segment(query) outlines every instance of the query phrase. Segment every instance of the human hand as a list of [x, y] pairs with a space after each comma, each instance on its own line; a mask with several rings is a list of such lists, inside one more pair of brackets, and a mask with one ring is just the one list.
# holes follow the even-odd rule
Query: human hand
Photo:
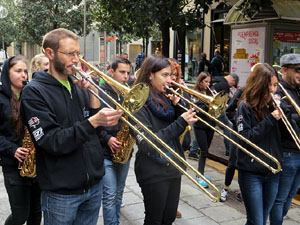
[[110, 148], [113, 154], [114, 153], [116, 153], [114, 152], [120, 150], [122, 146], [122, 142], [121, 142], [115, 137], [111, 137], [108, 142], [109, 143], [107, 143]]
[[280, 111], [277, 109], [276, 109], [271, 113], [273, 117], [277, 120], [281, 119], [282, 115]]
[[196, 113], [192, 107], [191, 109], [190, 109], [186, 112], [185, 112], [182, 114], [181, 115], [186, 122], [190, 125], [198, 121], [199, 120], [195, 117]]
[[29, 153], [29, 150], [25, 148], [21, 147], [19, 147], [16, 151], [14, 155], [14, 156], [19, 162], [23, 162], [23, 159], [24, 161], [27, 157]]
[[[177, 105], [179, 103], [180, 99], [180, 97], [174, 94], [168, 94], [167, 97], [172, 101], [173, 105]], [[173, 91], [174, 91], [174, 89], [170, 87], [169, 89]]]
[[100, 110], [94, 115], [88, 119], [93, 127], [96, 128], [100, 126], [113, 126], [117, 124], [120, 118], [123, 113], [123, 111], [119, 109], [117, 110], [109, 108], [103, 108]]

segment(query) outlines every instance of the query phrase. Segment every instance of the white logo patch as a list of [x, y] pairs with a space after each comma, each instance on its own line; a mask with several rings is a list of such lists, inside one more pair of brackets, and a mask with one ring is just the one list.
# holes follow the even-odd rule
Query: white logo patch
[[40, 124], [40, 122], [39, 118], [35, 117], [32, 117], [28, 122], [29, 127], [37, 128], [35, 127]]
[[35, 141], [38, 141], [44, 134], [43, 130], [41, 127], [39, 128], [38, 129], [33, 131], [33, 135], [35, 139]]
[[243, 131], [243, 124], [241, 122], [238, 126], [238, 132], [239, 132]]

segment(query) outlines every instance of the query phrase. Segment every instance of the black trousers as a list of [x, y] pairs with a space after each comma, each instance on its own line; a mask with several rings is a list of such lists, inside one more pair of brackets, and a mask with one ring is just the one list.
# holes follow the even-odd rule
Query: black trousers
[[198, 171], [202, 174], [204, 174], [204, 170], [206, 162], [206, 159], [208, 155], [209, 149], [210, 146], [214, 135], [214, 130], [210, 129], [211, 128], [206, 129], [202, 129], [194, 128], [195, 135], [198, 145], [200, 149], [200, 156], [198, 162]]
[[10, 205], [12, 213], [8, 216], [5, 222], [5, 225], [21, 225], [27, 222], [27, 225], [40, 225], [41, 221], [40, 195], [40, 189], [38, 183], [36, 179], [26, 178], [21, 177], [18, 170], [10, 172], [3, 172], [4, 178], [5, 187], [8, 194]]
[[142, 192], [144, 199], [145, 212], [145, 216], [144, 225], [171, 225], [175, 221], [179, 200], [180, 191], [181, 183], [181, 178], [177, 178], [175, 179], [171, 179], [158, 182], [151, 184], [141, 185]]
[[[228, 165], [226, 169], [225, 176], [225, 184], [226, 186], [230, 186], [233, 179], [236, 168], [237, 156], [237, 151], [238, 151], [236, 146], [232, 144], [231, 147], [229, 160]], [[233, 140], [237, 141], [236, 138]]]

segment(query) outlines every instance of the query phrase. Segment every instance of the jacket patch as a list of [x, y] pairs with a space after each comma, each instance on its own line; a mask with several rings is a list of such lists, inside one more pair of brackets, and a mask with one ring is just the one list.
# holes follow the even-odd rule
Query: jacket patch
[[87, 108], [85, 107], [82, 108], [83, 117], [85, 118], [89, 117], [89, 111], [85, 109]]
[[32, 133], [36, 142], [37, 141], [43, 136], [44, 136], [44, 133], [42, 128], [41, 127], [33, 131], [33, 133]]
[[238, 126], [238, 132], [239, 132], [243, 131], [243, 124], [241, 122]]
[[38, 117], [32, 117], [28, 122], [29, 127], [33, 127], [35, 129], [37, 125], [41, 124], [40, 123], [40, 121]]
[[239, 122], [243, 120], [243, 116], [241, 114], [237, 119], [238, 123]]

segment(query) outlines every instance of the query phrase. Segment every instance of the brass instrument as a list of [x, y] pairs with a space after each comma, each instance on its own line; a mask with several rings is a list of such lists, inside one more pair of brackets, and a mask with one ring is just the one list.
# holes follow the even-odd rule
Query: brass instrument
[[[287, 129], [294, 141], [299, 150], [300, 150], [300, 140], [298, 136], [294, 130], [292, 126], [288, 120], [279, 104], [274, 100], [273, 96], [272, 96], [274, 104], [275, 104], [276, 108], [278, 108], [278, 109], [282, 115], [282, 120]], [[300, 116], [300, 109], [296, 102], [293, 99], [288, 93], [281, 83], [279, 82], [278, 81], [278, 85], [281, 89], [284, 95], [285, 96], [280, 99], [282, 100], [283, 98], [287, 98], [294, 108], [299, 116]], [[277, 65], [273, 65], [273, 68], [282, 76], [281, 72], [280, 71], [281, 67]]]
[[[138, 129], [130, 122], [126, 118], [122, 117], [120, 119], [124, 122], [135, 132], [140, 136], [150, 145], [163, 156], [167, 160], [178, 170], [183, 174], [214, 201], [219, 201], [220, 197], [220, 192], [214, 184], [210, 181], [203, 175], [194, 168], [183, 158], [149, 129], [135, 117], [133, 116], [131, 112], [121, 105], [104, 91], [89, 78], [82, 73], [79, 74], [85, 79], [88, 80], [91, 84], [105, 95], [106, 95], [109, 100], [115, 105], [124, 111], [125, 114], [135, 123], [142, 129], [145, 131], [142, 132]], [[147, 138], [144, 133], [145, 132], [151, 136], [161, 145], [175, 157], [183, 164], [192, 171], [199, 177], [205, 181], [217, 194], [217, 196], [215, 196], [209, 192], [197, 182], [198, 181], [194, 178], [182, 168], [171, 158], [162, 150], [148, 138]], [[103, 102], [109, 107], [112, 108], [109, 104], [102, 100], [100, 96], [90, 89], [90, 92]], [[121, 84], [114, 82], [114, 87], [116, 84], [119, 89]], [[126, 105], [129, 109], [133, 106], [130, 105]], [[100, 73], [99, 76], [107, 76]], [[142, 86], [146, 84], [140, 83]], [[78, 78], [75, 76], [76, 80]], [[133, 105], [135, 104], [133, 101]]]
[[[209, 113], [204, 110], [196, 105], [192, 102], [175, 91], [167, 87], [166, 88], [168, 89], [174, 94], [178, 96], [187, 102], [198, 110], [206, 116], [213, 120], [220, 125], [231, 132], [233, 134], [241, 140], [248, 144], [252, 147], [254, 148], [265, 156], [273, 161], [277, 165], [277, 169], [274, 168], [253, 154], [245, 148], [236, 142], [225, 135], [220, 131], [211, 125], [201, 118], [197, 116], [196, 115], [197, 119], [206, 125], [225, 138], [235, 145], [240, 149], [253, 158], [261, 164], [266, 167], [274, 174], [275, 174], [281, 171], [281, 166], [278, 160], [274, 157], [244, 137], [220, 121]], [[180, 106], [186, 110], [188, 110], [188, 109], [182, 106], [182, 105], [178, 105]], [[181, 85], [176, 83], [172, 86], [177, 85]]]
[[175, 86], [188, 93], [199, 98], [202, 101], [208, 104], [209, 104], [209, 108], [208, 113], [216, 118], [217, 118], [225, 111], [227, 102], [228, 100], [228, 94], [222, 91], [213, 96], [213, 97], [205, 95], [193, 90], [188, 88], [183, 85], [177, 83], [173, 81], [171, 83], [172, 86]]
[[22, 143], [22, 147], [27, 149], [29, 150], [29, 154], [28, 155], [24, 161], [19, 163], [18, 169], [20, 169], [20, 175], [23, 177], [27, 177], [32, 178], [36, 177], [36, 153], [35, 148], [28, 129], [26, 127], [24, 137]]
[[[114, 79], [103, 73], [95, 67], [94, 67], [84, 60], [80, 59], [81, 64], [82, 63], [92, 71], [98, 73], [96, 74], [113, 87], [123, 96], [124, 100], [122, 106], [128, 110], [132, 114], [138, 111], [145, 103], [147, 99], [149, 91], [148, 85], [144, 84], [137, 85], [130, 89], [129, 87], [125, 86], [114, 80]], [[122, 144], [122, 148], [112, 153], [112, 162], [118, 163], [125, 164], [128, 160], [131, 154], [134, 145], [136, 140], [129, 132], [129, 128], [127, 124], [122, 121], [120, 130], [118, 132], [116, 137]], [[129, 118], [125, 115], [126, 119]]]

